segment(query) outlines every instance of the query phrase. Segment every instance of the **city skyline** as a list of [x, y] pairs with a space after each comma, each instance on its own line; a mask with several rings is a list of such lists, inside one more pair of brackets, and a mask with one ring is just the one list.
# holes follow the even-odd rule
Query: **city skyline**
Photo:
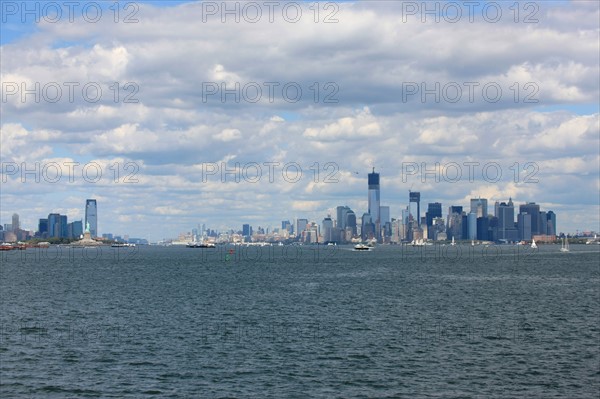
[[[469, 207], [459, 204], [447, 205], [448, 212], [444, 213], [444, 205], [438, 201], [427, 203], [426, 213], [421, 214], [421, 192], [409, 190], [406, 207], [400, 212], [400, 216], [390, 215], [389, 206], [381, 204], [381, 193], [380, 174], [373, 167], [367, 178], [367, 208], [362, 217], [357, 218], [353, 209], [346, 205], [337, 205], [334, 213], [327, 213], [320, 225], [319, 219], [293, 218], [292, 222], [281, 219], [281, 230], [295, 231], [293, 237], [299, 237], [309, 223], [314, 223], [322, 241], [349, 241], [353, 238], [361, 237], [363, 241], [373, 238], [380, 242], [386, 242], [394, 235], [392, 242], [415, 240], [417, 237], [432, 240], [448, 240], [453, 236], [462, 239], [512, 242], [531, 239], [535, 235], [572, 235], [574, 232], [563, 232], [558, 229], [556, 215], [553, 210], [542, 210], [539, 203], [531, 202], [517, 203], [518, 213], [514, 201], [510, 198], [506, 201], [494, 200], [494, 212], [489, 211], [487, 198], [469, 198]], [[110, 239], [114, 236], [122, 237], [110, 232], [99, 234], [97, 230], [97, 199], [85, 199], [85, 222], [77, 221], [67, 224], [67, 216], [56, 213], [50, 213], [47, 219], [39, 219], [37, 237], [53, 237], [78, 238], [89, 224], [92, 237], [102, 237]], [[256, 227], [246, 222], [240, 230], [232, 226], [222, 229], [210, 229], [219, 233], [228, 232], [239, 232], [247, 242], [256, 231], [262, 234], [280, 230], [279, 227], [259, 223]], [[4, 224], [4, 231], [19, 231], [20, 215], [14, 212], [11, 217], [12, 224]], [[206, 224], [202, 223], [202, 228], [191, 228], [192, 241], [205, 234]], [[489, 217], [495, 217], [497, 225], [494, 230], [494, 235], [487, 236]], [[462, 217], [457, 221], [465, 226], [456, 231], [452, 226], [455, 214]], [[332, 228], [341, 228], [336, 237], [332, 232]], [[350, 231], [342, 232], [347, 226]], [[178, 232], [179, 237], [185, 232]], [[438, 237], [438, 233], [444, 234]]]
[[[58, 21], [11, 14], [2, 26], [1, 111], [2, 206], [0, 221], [9, 224], [13, 213], [20, 213], [22, 226], [35, 229], [38, 219], [53, 211], [74, 220], [86, 220], [80, 201], [96, 197], [101, 210], [100, 232], [122, 232], [159, 241], [203, 223], [222, 230], [244, 224], [278, 226], [281, 220], [303, 218], [320, 221], [340, 204], [349, 205], [359, 219], [369, 208], [363, 185], [373, 167], [387, 179], [381, 189], [381, 204], [390, 207], [390, 217], [401, 217], [409, 189], [421, 193], [421, 217], [430, 202], [470, 207], [470, 199], [480, 197], [493, 201], [535, 202], [559, 215], [558, 231], [600, 230], [600, 168], [598, 4], [584, 1], [539, 3], [533, 19], [524, 21], [528, 11], [500, 2], [502, 17], [491, 22], [478, 5], [471, 21], [465, 8], [459, 21], [448, 21], [448, 15], [407, 14], [402, 2], [341, 2], [316, 14], [310, 3], [299, 3], [303, 17], [293, 22], [279, 10], [272, 18], [253, 23], [246, 17], [204, 15], [201, 2], [138, 2], [137, 23], [116, 23], [109, 3], [103, 4], [103, 18], [92, 23], [79, 13], [71, 23], [66, 8]], [[229, 174], [238, 162], [241, 172], [237, 177]], [[299, 181], [294, 180], [296, 165], [303, 169]], [[273, 41], [267, 52], [263, 45], [265, 36]], [[298, 41], [307, 45], [287, 48]], [[281, 176], [287, 164], [287, 180]]]

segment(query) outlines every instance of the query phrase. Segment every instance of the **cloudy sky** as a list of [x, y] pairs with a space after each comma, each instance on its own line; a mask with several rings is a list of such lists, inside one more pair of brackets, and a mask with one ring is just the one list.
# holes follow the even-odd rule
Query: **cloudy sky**
[[557, 213], [558, 232], [600, 230], [599, 3], [595, 1], [551, 2], [476, 2], [427, 2], [428, 10], [437, 10], [437, 19], [418, 2], [266, 3], [254, 3], [216, 2], [120, 2], [78, 2], [70, 9], [63, 3], [29, 3], [33, 13], [26, 14], [21, 2], [2, 2], [1, 69], [2, 92], [1, 119], [2, 197], [0, 223], [9, 223], [12, 213], [19, 212], [24, 228], [36, 229], [38, 219], [56, 211], [77, 220], [83, 217], [85, 198], [98, 199], [100, 233], [126, 234], [157, 240], [190, 230], [201, 222], [217, 229], [280, 225], [281, 220], [305, 217], [319, 222], [338, 205], [349, 205], [358, 215], [367, 211], [367, 174], [374, 166], [381, 174], [382, 205], [389, 205], [394, 218], [407, 206], [409, 189], [421, 192], [422, 210], [428, 202], [442, 202], [445, 215], [449, 205], [467, 205], [470, 198], [480, 196], [495, 201], [536, 202]]

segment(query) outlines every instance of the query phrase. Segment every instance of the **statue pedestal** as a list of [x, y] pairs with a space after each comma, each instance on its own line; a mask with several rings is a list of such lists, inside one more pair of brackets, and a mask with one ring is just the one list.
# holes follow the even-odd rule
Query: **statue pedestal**
[[89, 231], [85, 231], [83, 239], [80, 240], [72, 243], [71, 245], [74, 246], [97, 246], [102, 245], [102, 243], [97, 241], [93, 240]]

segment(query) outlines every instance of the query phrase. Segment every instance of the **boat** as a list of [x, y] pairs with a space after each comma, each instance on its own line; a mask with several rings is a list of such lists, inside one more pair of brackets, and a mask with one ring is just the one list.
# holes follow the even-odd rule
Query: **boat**
[[137, 244], [129, 243], [113, 243], [112, 245], [111, 243], [111, 247], [135, 247], [136, 245]]
[[536, 243], [535, 244], [535, 240], [532, 240], [531, 247], [533, 249], [537, 249], [538, 247]]
[[452, 237], [452, 240], [450, 245], [453, 246], [457, 245], [455, 243], [455, 239], [456, 238]]
[[354, 251], [370, 251], [373, 247], [360, 243], [354, 246]]
[[569, 239], [563, 238], [562, 246], [560, 250], [560, 252], [570, 252], [568, 240]]
[[23, 243], [19, 242], [14, 244], [8, 243], [4, 243], [0, 244], [0, 251], [19, 250], [25, 250], [27, 247], [27, 245]]
[[594, 238], [592, 240], [591, 238], [587, 240], [585, 244], [587, 245], [592, 244], [600, 244], [600, 240], [598, 239], [597, 234], [594, 234]]
[[208, 242], [191, 242], [187, 244], [186, 247], [191, 248], [216, 248], [216, 244]]
[[0, 245], [0, 251], [7, 251], [15, 249], [12, 244], [8, 243], [3, 243], [1, 244]]
[[420, 247], [425, 245], [423, 239], [416, 239], [418, 240], [413, 240], [411, 243], [412, 246]]

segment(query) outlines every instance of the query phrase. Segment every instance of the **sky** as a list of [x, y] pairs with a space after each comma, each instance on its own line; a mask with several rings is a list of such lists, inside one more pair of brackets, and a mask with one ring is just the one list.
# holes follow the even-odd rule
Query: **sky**
[[11, 214], [19, 213], [23, 228], [36, 230], [38, 220], [53, 212], [67, 214], [70, 220], [83, 219], [86, 198], [98, 199], [98, 233], [126, 234], [155, 241], [189, 231], [203, 223], [214, 229], [241, 229], [242, 224], [280, 228], [282, 220], [305, 218], [320, 222], [339, 205], [349, 205], [359, 216], [367, 211], [367, 175], [373, 168], [381, 174], [381, 201], [397, 219], [408, 203], [408, 190], [420, 191], [422, 215], [429, 202], [442, 202], [444, 217], [450, 204], [468, 206], [470, 198], [487, 198], [492, 211], [494, 201], [533, 202], [556, 213], [558, 232], [600, 231], [599, 3], [594, 1], [548, 2], [319, 2], [228, 2], [226, 10], [221, 2], [118, 2], [30, 2], [1, 2], [0, 128], [2, 169], [0, 223], [10, 223]]

